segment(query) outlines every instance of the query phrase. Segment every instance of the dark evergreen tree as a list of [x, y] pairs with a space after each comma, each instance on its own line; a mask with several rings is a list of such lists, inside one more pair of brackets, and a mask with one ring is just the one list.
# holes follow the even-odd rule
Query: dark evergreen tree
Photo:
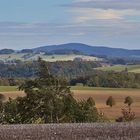
[[111, 96], [107, 99], [106, 104], [106, 105], [112, 107], [116, 104], [115, 99]]

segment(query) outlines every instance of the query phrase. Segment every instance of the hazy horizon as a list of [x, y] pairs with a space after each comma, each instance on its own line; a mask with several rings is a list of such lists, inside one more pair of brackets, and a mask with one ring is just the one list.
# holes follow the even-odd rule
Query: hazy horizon
[[26, 0], [22, 1], [16, 0], [8, 1], [10, 0], [0, 0], [1, 3], [0, 8], [0, 49], [6, 48], [19, 50], [25, 48], [35, 48], [41, 46], [60, 44], [71, 43], [71, 42], [82, 43], [94, 46], [104, 46], [113, 48], [136, 49], [140, 49], [140, 1], [138, 0], [100, 0], [58, 0], [60, 1], [44, 0], [39, 1], [29, 0], [31, 1]]

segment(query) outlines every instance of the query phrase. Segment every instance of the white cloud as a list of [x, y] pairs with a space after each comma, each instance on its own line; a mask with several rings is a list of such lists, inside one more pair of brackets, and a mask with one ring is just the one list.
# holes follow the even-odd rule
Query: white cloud
[[139, 10], [140, 8], [140, 0], [75, 0], [73, 4], [72, 4], [68, 6], [75, 7], [79, 7], [90, 8], [94, 8], [109, 9], [135, 9]]
[[108, 10], [101, 9], [85, 8], [72, 8], [71, 12], [73, 13], [73, 18], [75, 22], [82, 23], [86, 23], [95, 22], [95, 20], [120, 20], [127, 19], [128, 16], [140, 16], [140, 12], [139, 12], [136, 10], [122, 10], [106, 9]]

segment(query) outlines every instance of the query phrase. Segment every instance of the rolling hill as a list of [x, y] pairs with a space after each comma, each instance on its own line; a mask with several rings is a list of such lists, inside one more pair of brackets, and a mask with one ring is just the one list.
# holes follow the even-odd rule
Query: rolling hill
[[[5, 60], [18, 59], [23, 60], [34, 60], [39, 56], [44, 57], [42, 58], [48, 59], [48, 57], [51, 57], [55, 55], [59, 55], [60, 56], [64, 58], [62, 59], [67, 59], [67, 55], [75, 55], [75, 57], [91, 56], [102, 57], [110, 57], [114, 58], [115, 57], [120, 57], [135, 60], [140, 60], [140, 50], [130, 50], [119, 48], [112, 48], [101, 46], [92, 46], [84, 44], [78, 43], [67, 43], [69, 44], [52, 45], [48, 46], [44, 46], [31, 49], [24, 49], [17, 51], [18, 50], [4, 49], [0, 50], [0, 60], [4, 59]], [[47, 58], [45, 57], [48, 56]]]
[[80, 52], [85, 55], [95, 55], [102, 56], [119, 57], [128, 57], [139, 58], [140, 60], [140, 50], [130, 50], [119, 48], [112, 48], [101, 46], [90, 46], [85, 44], [77, 43], [69, 43], [67, 44], [55, 45], [39, 47], [32, 50], [35, 52], [51, 52], [56, 51], [56, 50], [60, 52], [60, 50], [67, 50], [71, 51], [74, 50]]
[[65, 55], [67, 54], [55, 55], [56, 54], [52, 55], [37, 54], [35, 53], [15, 53], [11, 54], [0, 54], [0, 61], [9, 62], [17, 60], [26, 61], [31, 61], [39, 59], [37, 58], [40, 57], [44, 60], [49, 62], [64, 61], [72, 61], [76, 60], [83, 61], [99, 61], [103, 60], [101, 58], [93, 57], [94, 56], [78, 55], [73, 54]]

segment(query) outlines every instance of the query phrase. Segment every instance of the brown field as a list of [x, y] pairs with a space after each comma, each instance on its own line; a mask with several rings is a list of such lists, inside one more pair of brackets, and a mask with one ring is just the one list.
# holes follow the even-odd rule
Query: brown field
[[26, 94], [24, 92], [20, 91], [10, 91], [6, 92], [0, 92], [0, 94], [3, 94], [6, 98], [7, 101], [9, 97], [13, 99], [14, 99], [20, 96], [21, 97], [22, 97]]
[[[140, 119], [140, 90], [130, 89], [108, 89], [102, 90], [104, 89], [100, 89], [88, 90], [90, 89], [85, 90], [81, 89], [76, 89], [78, 90], [73, 89], [74, 97], [79, 100], [86, 99], [89, 97], [93, 97], [96, 103], [96, 107], [101, 111], [110, 119], [114, 119], [120, 116], [121, 114], [121, 108], [123, 108], [127, 106], [123, 103], [125, 98], [125, 97], [130, 96], [133, 98], [134, 102], [132, 106], [133, 111], [137, 114], [136, 115], [137, 119]], [[13, 91], [9, 92], [9, 91], [7, 92], [0, 92], [3, 94], [8, 98], [8, 97], [15, 98], [18, 96], [23, 96], [25, 95], [24, 92], [18, 91]], [[109, 96], [113, 96], [116, 101], [116, 105], [111, 108], [107, 106], [106, 105], [106, 101]]]
[[[129, 89], [131, 90], [126, 89], [126, 90], [95, 90], [73, 90], [75, 98], [79, 100], [86, 99], [89, 97], [93, 97], [96, 103], [96, 107], [105, 114], [108, 118], [113, 119], [119, 117], [121, 114], [121, 108], [123, 108], [127, 106], [123, 103], [125, 98], [125, 97], [130, 96], [133, 98], [134, 102], [132, 106], [133, 111], [136, 113], [136, 117], [139, 118], [140, 118], [140, 90], [135, 90]], [[107, 106], [106, 105], [106, 101], [109, 96], [112, 96], [116, 101], [116, 105], [111, 108]]]

